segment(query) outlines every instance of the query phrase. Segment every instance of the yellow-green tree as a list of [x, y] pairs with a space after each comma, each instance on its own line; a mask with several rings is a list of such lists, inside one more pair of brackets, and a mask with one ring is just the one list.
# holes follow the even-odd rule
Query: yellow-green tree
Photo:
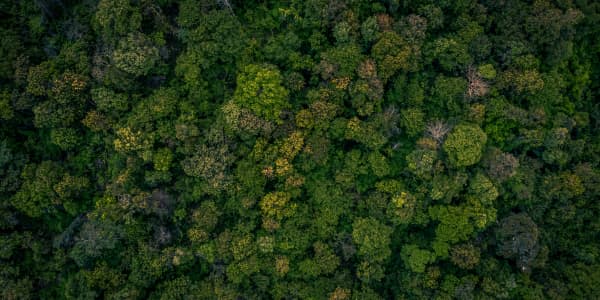
[[283, 85], [283, 78], [279, 71], [275, 66], [266, 64], [260, 65], [251, 64], [244, 67], [237, 77], [237, 86], [234, 93], [233, 101], [242, 107], [248, 109], [253, 113], [260, 117], [270, 121], [281, 123], [280, 115], [282, 110], [290, 107], [288, 100], [289, 92]]
[[447, 155], [450, 165], [454, 167], [464, 167], [476, 164], [481, 158], [484, 147], [487, 141], [487, 136], [477, 125], [462, 124], [456, 126], [449, 134], [444, 143], [443, 148]]

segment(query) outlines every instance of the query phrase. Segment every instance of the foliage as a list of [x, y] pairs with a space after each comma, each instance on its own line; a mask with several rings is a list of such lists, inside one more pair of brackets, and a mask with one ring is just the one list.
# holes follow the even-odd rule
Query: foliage
[[583, 299], [596, 299], [600, 293], [600, 112], [600, 7], [596, 1], [512, 1], [437, 0], [417, 1], [309, 0], [305, 1], [109, 0], [87, 1], [27, 0], [0, 2], [0, 246], [0, 299]]
[[466, 167], [478, 163], [482, 156], [483, 148], [486, 144], [487, 138], [486, 134], [476, 125], [457, 125], [448, 135], [443, 145], [444, 150], [448, 156], [449, 163], [455, 167]]
[[247, 108], [253, 113], [269, 121], [275, 121], [280, 123], [280, 114], [284, 108], [288, 108], [288, 97], [289, 93], [282, 85], [283, 78], [278, 70], [273, 65], [247, 65], [237, 77], [237, 86], [235, 91], [233, 100], [243, 108]]
[[158, 49], [152, 45], [148, 38], [143, 35], [144, 34], [130, 34], [125, 38], [119, 41], [119, 43], [112, 55], [112, 59], [117, 68], [135, 76], [139, 76], [146, 75], [155, 65], [159, 58]]

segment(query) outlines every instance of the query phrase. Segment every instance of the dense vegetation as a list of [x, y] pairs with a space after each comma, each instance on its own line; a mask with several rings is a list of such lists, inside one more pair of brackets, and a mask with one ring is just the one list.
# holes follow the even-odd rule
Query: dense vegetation
[[600, 296], [600, 1], [592, 0], [380, 0], [291, 0], [285, 1], [219, 0], [2, 0], [0, 6], [0, 299], [592, 299]]

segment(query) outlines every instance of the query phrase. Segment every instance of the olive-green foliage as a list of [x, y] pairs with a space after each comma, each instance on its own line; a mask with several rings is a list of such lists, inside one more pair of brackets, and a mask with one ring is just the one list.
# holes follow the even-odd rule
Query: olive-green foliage
[[448, 135], [443, 145], [443, 148], [448, 157], [448, 160], [451, 166], [456, 167], [464, 167], [473, 165], [479, 162], [482, 156], [483, 151], [487, 141], [487, 136], [479, 127], [475, 125], [462, 124], [454, 127], [452, 131]]
[[434, 254], [426, 250], [421, 249], [416, 245], [407, 245], [402, 248], [402, 257], [404, 262], [411, 271], [418, 273], [424, 273], [426, 266], [430, 263], [434, 261]]
[[167, 148], [163, 148], [163, 149], [158, 150], [154, 155], [153, 159], [154, 167], [157, 171], [168, 171], [170, 167], [170, 165], [173, 159], [173, 155], [171, 150]]
[[52, 142], [62, 149], [67, 150], [71, 149], [77, 145], [78, 139], [78, 135], [75, 129], [71, 128], [58, 128], [51, 131], [50, 135]]
[[440, 222], [436, 229], [436, 239], [442, 242], [446, 242], [455, 243], [461, 241], [467, 240], [474, 231], [473, 225], [470, 222], [468, 213], [464, 207], [448, 206], [434, 206], [429, 209], [429, 213], [432, 218]]
[[10, 103], [11, 98], [10, 94], [6, 91], [4, 91], [0, 93], [0, 119], [7, 120], [11, 119], [14, 115], [14, 113]]
[[467, 65], [472, 61], [468, 51], [467, 45], [456, 39], [452, 38], [439, 38], [433, 42], [432, 49], [432, 55], [438, 62], [443, 69], [449, 71], [454, 70]]
[[54, 190], [54, 185], [58, 183], [61, 172], [61, 168], [51, 161], [45, 161], [38, 165], [30, 164], [25, 167], [21, 175], [23, 182], [22, 186], [12, 199], [12, 204], [23, 213], [32, 217], [40, 217], [42, 214], [50, 212], [61, 202], [58, 196]]
[[378, 149], [386, 143], [386, 137], [376, 130], [374, 123], [366, 122], [362, 121], [357, 118], [353, 118], [347, 122], [346, 133], [345, 135], [347, 139], [351, 139], [359, 142], [372, 149]]
[[412, 49], [404, 38], [396, 33], [391, 31], [386, 31], [381, 34], [380, 39], [376, 42], [372, 48], [372, 55], [376, 60], [378, 68], [378, 73], [385, 82], [397, 72], [401, 70], [406, 71], [413, 70], [416, 65], [416, 57], [419, 53], [415, 53], [415, 49]]
[[490, 180], [484, 175], [479, 173], [472, 177], [469, 186], [469, 192], [471, 196], [476, 201], [480, 202], [485, 205], [493, 205], [493, 201], [497, 198], [499, 194], [496, 188]]
[[289, 107], [288, 97], [290, 92], [282, 86], [283, 77], [274, 65], [246, 65], [237, 78], [237, 86], [234, 95], [233, 100], [242, 107], [248, 109], [256, 115], [270, 121], [281, 123], [280, 116], [282, 110]]
[[387, 259], [391, 255], [391, 251], [389, 247], [390, 241], [391, 228], [382, 224], [375, 219], [371, 218], [359, 218], [353, 222], [352, 238], [354, 242], [358, 247], [358, 254], [368, 260], [375, 262], [381, 262]]
[[433, 106], [432, 113], [444, 116], [446, 115], [455, 116], [462, 110], [463, 106], [465, 94], [467, 87], [467, 82], [465, 79], [457, 77], [447, 77], [440, 74], [436, 79], [433, 87], [431, 90], [431, 98], [428, 100], [432, 101]]
[[100, 0], [95, 10], [94, 21], [93, 25], [99, 33], [112, 37], [112, 35], [121, 35], [138, 30], [140, 28], [142, 19], [140, 8], [133, 5], [127, 0]]
[[459, 172], [451, 175], [438, 174], [433, 177], [431, 190], [429, 192], [429, 196], [434, 200], [441, 200], [447, 203], [451, 202], [452, 199], [460, 195], [467, 182], [468, 178], [467, 174]]
[[401, 111], [401, 122], [400, 120], [401, 125], [405, 130], [408, 135], [412, 137], [416, 136], [421, 133], [425, 126], [424, 121], [425, 114], [419, 109], [415, 108], [409, 108]]
[[480, 254], [479, 249], [475, 248], [472, 244], [462, 244], [456, 246], [452, 248], [451, 253], [451, 261], [456, 265], [461, 268], [466, 269], [471, 269], [476, 266], [479, 262], [480, 258]]
[[472, 299], [597, 299], [600, 285], [600, 125], [600, 11], [596, 1], [512, 1], [436, 0], [419, 1], [309, 0], [271, 1], [195, 0], [112, 0], [84, 1], [40, 0], [0, 2], [0, 299]]
[[112, 59], [117, 68], [135, 76], [140, 76], [147, 75], [149, 72], [155, 65], [159, 59], [159, 55], [158, 50], [147, 37], [140, 33], [133, 33], [128, 35], [118, 43], [118, 46], [112, 54]]
[[415, 174], [419, 178], [427, 179], [431, 178], [432, 173], [437, 157], [437, 152], [435, 151], [424, 149], [418, 149], [413, 151], [406, 156], [407, 166], [408, 170]]
[[91, 90], [91, 94], [92, 100], [99, 110], [108, 113], [116, 113], [127, 110], [129, 105], [127, 95], [115, 93], [115, 92], [109, 89], [103, 87], [99, 87]]

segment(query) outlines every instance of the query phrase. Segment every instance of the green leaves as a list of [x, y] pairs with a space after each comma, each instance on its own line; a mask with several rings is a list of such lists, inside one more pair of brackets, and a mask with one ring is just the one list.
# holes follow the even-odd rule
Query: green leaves
[[392, 229], [373, 218], [359, 218], [354, 221], [352, 225], [352, 239], [358, 248], [358, 254], [362, 261], [358, 267], [357, 272], [357, 276], [362, 280], [367, 283], [373, 280], [381, 280], [384, 275], [383, 264], [391, 255], [390, 245], [391, 241], [390, 237]]
[[481, 158], [484, 147], [487, 141], [487, 136], [477, 125], [458, 125], [450, 132], [443, 145], [443, 148], [447, 155], [450, 165], [454, 167], [464, 167], [476, 164]]
[[173, 159], [173, 155], [171, 150], [167, 148], [162, 148], [155, 153], [153, 157], [154, 168], [158, 171], [168, 171], [170, 167], [171, 163]]
[[282, 85], [283, 78], [277, 68], [272, 65], [247, 65], [237, 77], [237, 86], [233, 97], [233, 101], [242, 107], [248, 109], [253, 113], [269, 121], [273, 121], [277, 123], [281, 123], [280, 115], [283, 109], [289, 108], [288, 98], [289, 92]]
[[358, 218], [353, 223], [352, 238], [354, 242], [358, 247], [358, 255], [369, 261], [376, 262], [382, 262], [388, 258], [391, 254], [391, 251], [389, 247], [391, 241], [390, 236], [392, 232], [392, 229], [373, 218]]
[[290, 202], [291, 196], [289, 193], [283, 192], [273, 192], [265, 195], [260, 203], [260, 207], [262, 212], [263, 218], [263, 227], [268, 230], [273, 230], [277, 229], [280, 225], [279, 224], [283, 218], [291, 216], [294, 212], [297, 206], [296, 204]]
[[403, 246], [401, 253], [402, 258], [406, 266], [412, 271], [416, 273], [424, 273], [426, 266], [430, 263], [434, 262], [435, 258], [434, 254], [431, 252], [420, 248], [416, 245], [411, 245]]
[[132, 6], [128, 0], [101, 0], [96, 7], [93, 23], [97, 32], [108, 37], [113, 38], [117, 35], [121, 35], [138, 30], [141, 26], [142, 16], [138, 7]]
[[26, 166], [23, 171], [22, 175], [23, 183], [20, 189], [15, 195], [12, 200], [12, 204], [23, 213], [31, 217], [39, 217], [47, 213], [52, 213], [55, 208], [54, 206], [60, 204], [61, 200], [54, 190], [54, 185], [59, 182], [62, 169], [54, 163], [49, 161], [44, 161], [38, 165], [32, 164]]
[[470, 196], [474, 198], [474, 200], [488, 206], [493, 206], [493, 201], [497, 198], [499, 194], [496, 188], [493, 184], [485, 175], [479, 173], [472, 177], [469, 186], [469, 192]]
[[464, 207], [448, 206], [435, 206], [430, 208], [429, 209], [429, 214], [434, 220], [438, 220], [440, 222], [436, 229], [436, 239], [442, 242], [446, 242], [455, 243], [461, 241], [467, 240], [474, 231], [474, 227], [469, 220], [470, 216]]
[[410, 71], [415, 69], [417, 65], [416, 62], [419, 53], [416, 52], [403, 37], [392, 31], [385, 31], [380, 35], [380, 39], [375, 44], [372, 49], [371, 52], [377, 63], [378, 69], [378, 73], [383, 81], [385, 82], [397, 72], [401, 70], [404, 71]]
[[598, 10], [594, 1], [480, 1], [468, 0], [420, 1], [310, 0], [304, 1], [112, 0], [84, 1], [3, 1], [0, 5], [0, 185], [0, 247], [0, 298], [84, 299], [384, 299], [593, 298], [598, 292], [600, 190], [598, 114]]
[[131, 33], [121, 40], [120, 41], [116, 49], [112, 54], [112, 59], [117, 68], [135, 76], [140, 76], [147, 75], [150, 71], [160, 59], [158, 49], [144, 34], [138, 33]]
[[406, 160], [408, 164], [407, 169], [418, 177], [426, 180], [431, 178], [435, 163], [437, 159], [437, 152], [432, 150], [422, 149], [416, 149], [406, 156]]

